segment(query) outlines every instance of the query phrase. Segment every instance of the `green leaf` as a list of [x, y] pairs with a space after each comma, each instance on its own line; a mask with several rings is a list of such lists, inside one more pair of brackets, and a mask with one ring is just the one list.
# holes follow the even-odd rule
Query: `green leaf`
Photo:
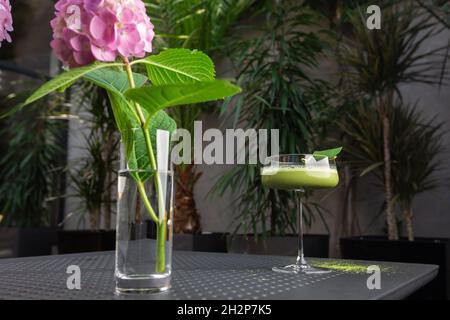
[[175, 84], [190, 83], [213, 80], [215, 79], [215, 70], [214, 65], [210, 58], [205, 54], [197, 50], [179, 49], [169, 49], [157, 55], [152, 55], [144, 59], [134, 61], [133, 64], [140, 63], [146, 64], [147, 68], [148, 76], [154, 86], [158, 86]]
[[144, 87], [137, 89], [130, 89], [125, 94], [126, 97], [137, 102], [148, 112], [148, 116], [151, 117], [160, 110], [170, 107], [181, 105], [186, 105], [204, 102], [212, 101], [235, 95], [242, 91], [239, 87], [225, 80], [214, 80], [214, 81], [191, 83], [193, 84], [185, 84]]
[[[116, 123], [121, 134], [122, 142], [125, 148], [125, 152], [128, 168], [135, 172], [131, 172], [131, 176], [137, 181], [146, 181], [150, 176], [149, 172], [144, 171], [150, 169], [150, 162], [146, 152], [145, 142], [142, 131], [137, 120], [135, 118], [128, 110], [129, 105], [127, 101], [120, 95], [108, 90], [108, 94], [111, 104]], [[137, 171], [142, 170], [142, 173]]]
[[360, 177], [361, 177], [371, 172], [379, 167], [380, 167], [385, 164], [383, 163], [385, 162], [378, 162], [376, 163], [375, 163], [371, 165], [366, 168], [360, 173]]
[[0, 115], [0, 119], [8, 117], [19, 111], [28, 105], [42, 98], [51, 93], [56, 91], [63, 92], [80, 78], [91, 72], [97, 71], [106, 68], [119, 67], [124, 65], [120, 63], [101, 63], [97, 62], [88, 66], [77, 68], [75, 68], [61, 74], [49, 81], [44, 84], [39, 88], [29, 97], [22, 103], [17, 105], [7, 112]]
[[[139, 126], [137, 119], [132, 106], [125, 98], [122, 93], [129, 89], [129, 85], [128, 78], [125, 72], [117, 71], [110, 68], [108, 69], [101, 69], [90, 72], [83, 76], [83, 78], [107, 90], [111, 103], [117, 126], [120, 132], [127, 130], [131, 127], [134, 128]], [[145, 76], [135, 73], [133, 75], [136, 86], [141, 87], [148, 80]]]
[[[147, 148], [142, 128], [138, 128], [134, 127], [124, 132], [122, 135], [125, 146], [127, 161], [129, 169], [136, 171], [131, 173], [134, 179], [144, 182], [152, 176], [151, 169], [150, 160], [148, 156]], [[175, 121], [163, 111], [159, 111], [152, 119], [149, 130], [153, 149], [156, 155], [156, 136], [157, 130], [164, 130], [173, 133], [176, 129]]]
[[340, 148], [329, 149], [321, 151], [315, 151], [313, 154], [313, 156], [318, 157], [327, 157], [331, 159], [335, 159], [340, 152], [341, 152], [343, 148], [342, 147], [338, 147]]
[[131, 174], [136, 181], [144, 182], [152, 176], [151, 170], [150, 159], [149, 159], [146, 147], [145, 138], [141, 128], [131, 128], [129, 131], [125, 132], [122, 136], [125, 146], [128, 168], [132, 171]]
[[47, 82], [43, 85], [37, 90], [23, 103], [22, 107], [23, 107], [36, 101], [52, 92], [62, 88], [67, 88], [68, 84], [69, 85], [90, 72], [101, 69], [106, 68], [118, 66], [122, 66], [122, 63], [95, 63], [88, 66], [72, 69], [59, 75], [53, 79]]
[[133, 113], [130, 109], [129, 103], [124, 99], [124, 97], [113, 92], [108, 90], [108, 96], [110, 101], [116, 124], [119, 130], [122, 135], [133, 128], [139, 127], [138, 121], [136, 119]]
[[[132, 172], [131, 174], [135, 180], [143, 182], [151, 177], [150, 168], [150, 160], [148, 156], [144, 136], [141, 128], [129, 102], [125, 98], [122, 93], [129, 88], [128, 80], [125, 74], [121, 72], [110, 70], [102, 70], [86, 75], [87, 79], [104, 88], [107, 89], [116, 123], [121, 134], [125, 149], [128, 166], [130, 170], [142, 172]], [[171, 133], [176, 130], [176, 125], [173, 119], [163, 111], [158, 111], [151, 120], [149, 128], [154, 152], [156, 152], [156, 133], [157, 129], [169, 131]], [[141, 86], [147, 81], [146, 77], [138, 74], [134, 74], [135, 81], [137, 86]], [[148, 118], [148, 113], [144, 110], [144, 117]]]
[[151, 120], [150, 127], [149, 127], [152, 146], [156, 155], [156, 134], [158, 129], [170, 132], [171, 135], [177, 128], [176, 122], [169, 116], [168, 116], [166, 112], [162, 111], [158, 111], [153, 117]]
[[[101, 69], [95, 70], [86, 74], [84, 78], [103, 88], [107, 90], [112, 91], [118, 94], [122, 94], [129, 89], [129, 84], [127, 74], [123, 71], [117, 71], [110, 68], [108, 69]], [[148, 79], [143, 75], [137, 73], [133, 73], [133, 75], [136, 87], [142, 87]]]
[[24, 104], [22, 103], [13, 107], [9, 110], [6, 112], [0, 114], [0, 119], [8, 118], [9, 117], [13, 115], [17, 112], [21, 110], [24, 106]]
[[[136, 117], [135, 117], [130, 104], [123, 95], [124, 92], [129, 89], [129, 83], [126, 73], [109, 69], [103, 69], [88, 73], [85, 77], [86, 79], [107, 90], [113, 107], [113, 112], [120, 132], [128, 131], [133, 128], [141, 129]], [[152, 140], [152, 144], [155, 149], [156, 143], [156, 129], [169, 131], [172, 134], [176, 129], [176, 123], [166, 112], [158, 111], [151, 120], [149, 128]], [[136, 87], [139, 88], [149, 79], [141, 74], [134, 73], [133, 75]], [[143, 112], [146, 119], [150, 116], [148, 114], [144, 108]]]

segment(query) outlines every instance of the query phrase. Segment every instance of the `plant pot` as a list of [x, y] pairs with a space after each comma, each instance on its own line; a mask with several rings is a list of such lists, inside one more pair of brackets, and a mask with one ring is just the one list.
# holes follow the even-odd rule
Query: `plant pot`
[[0, 258], [25, 257], [29, 256], [50, 255], [52, 252], [52, 248], [56, 243], [56, 228], [51, 228], [43, 227], [41, 228], [0, 228]]
[[203, 234], [174, 234], [173, 246], [174, 250], [187, 251], [217, 252], [222, 253], [227, 253], [227, 233], [205, 233]]
[[439, 265], [439, 271], [437, 277], [431, 282], [412, 295], [410, 298], [415, 299], [450, 299], [450, 239], [417, 238], [411, 242], [404, 239], [393, 241], [388, 240], [384, 237], [379, 237], [371, 236], [369, 237], [354, 237], [341, 239], [341, 245], [342, 257], [345, 259], [353, 259], [381, 261], [432, 264]]
[[[256, 242], [254, 235], [236, 235], [230, 239], [229, 252], [234, 253], [263, 254], [289, 256], [296, 256], [298, 252], [298, 239], [296, 235], [276, 236], [270, 236], [263, 239], [261, 235]], [[304, 234], [304, 244], [305, 256], [310, 257], [319, 257], [324, 258], [328, 257], [329, 243], [329, 235]]]
[[85, 230], [58, 230], [58, 254], [64, 254], [99, 251], [115, 250], [115, 230], [101, 230], [97, 231]]

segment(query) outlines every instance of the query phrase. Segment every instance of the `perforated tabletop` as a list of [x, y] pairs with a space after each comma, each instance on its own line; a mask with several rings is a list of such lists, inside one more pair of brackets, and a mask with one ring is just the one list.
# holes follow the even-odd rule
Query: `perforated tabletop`
[[[407, 296], [433, 279], [437, 273], [439, 267], [432, 265], [389, 263], [377, 263], [360, 261], [352, 262], [359, 266], [379, 265], [381, 269], [381, 289], [368, 290], [366, 281], [371, 274], [339, 271], [320, 275], [296, 275], [276, 273], [270, 270], [272, 266], [293, 263], [294, 257], [288, 257], [188, 252], [174, 252], [172, 287], [168, 292], [159, 294], [118, 296], [114, 294], [114, 252], [92, 253], [9, 259], [0, 259], [0, 299], [248, 299], [252, 300], [275, 299], [400, 299]], [[78, 265], [81, 270], [81, 290], [68, 290], [66, 283], [69, 275], [66, 271], [69, 265]], [[320, 263], [330, 261], [325, 259], [310, 259], [310, 262]], [[342, 260], [332, 260], [339, 265]]]

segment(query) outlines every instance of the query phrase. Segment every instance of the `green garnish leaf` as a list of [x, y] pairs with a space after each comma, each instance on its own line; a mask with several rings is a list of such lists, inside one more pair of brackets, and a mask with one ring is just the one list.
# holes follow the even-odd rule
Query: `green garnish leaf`
[[343, 148], [342, 147], [338, 147], [338, 148], [329, 149], [321, 151], [315, 151], [313, 154], [314, 157], [327, 157], [330, 159], [335, 159], [340, 152], [341, 152]]

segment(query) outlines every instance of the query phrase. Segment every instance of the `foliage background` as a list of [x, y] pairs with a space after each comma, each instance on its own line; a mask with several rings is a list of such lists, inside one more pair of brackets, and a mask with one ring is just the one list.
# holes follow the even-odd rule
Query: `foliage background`
[[[195, 197], [201, 211], [205, 231], [222, 231], [231, 230], [230, 226], [235, 222], [236, 209], [231, 206], [235, 199], [228, 191], [219, 199], [205, 198], [212, 185], [211, 181], [215, 181], [228, 169], [221, 166], [199, 166], [204, 173], [199, 182]], [[448, 183], [444, 183], [442, 188], [420, 196], [414, 203], [416, 214], [415, 226], [417, 235], [431, 235], [450, 236], [448, 227], [450, 220], [448, 213], [450, 206], [448, 195]], [[426, 86], [418, 84], [408, 84], [400, 86], [406, 104], [418, 103], [424, 119], [430, 119], [437, 115], [444, 124], [442, 141], [445, 146], [450, 145], [450, 139], [448, 132], [450, 119], [449, 92], [447, 85], [439, 86]], [[358, 183], [358, 202], [354, 204], [355, 210], [358, 214], [361, 232], [382, 234], [384, 226], [383, 220], [379, 219], [372, 223], [373, 217], [373, 212], [377, 212], [383, 202], [382, 194], [374, 183], [376, 179], [366, 174]], [[252, 8], [243, 20], [239, 22], [239, 27], [228, 34], [226, 40], [221, 40], [225, 45], [213, 46], [218, 55], [225, 53], [225, 49], [233, 47], [234, 40], [249, 40], [260, 32], [246, 28], [250, 24], [262, 28], [266, 19], [264, 13], [255, 16], [251, 14], [261, 9], [260, 5], [266, 1], [258, 1], [257, 6]], [[327, 124], [331, 123], [333, 127], [338, 125], [334, 122], [341, 113], [334, 109], [330, 111], [327, 107], [329, 98], [334, 103], [335, 97], [323, 96], [323, 89], [311, 90], [311, 101], [316, 101], [319, 108], [317, 112], [321, 123], [317, 128], [324, 128], [323, 136], [333, 136], [333, 132]], [[337, 212], [344, 206], [342, 202], [346, 195], [344, 190], [339, 189], [330, 194], [318, 192], [312, 200], [321, 201], [324, 205], [333, 215], [325, 216], [332, 229]], [[200, 116], [204, 121], [204, 128], [213, 127], [230, 128], [234, 126], [233, 119], [226, 111], [221, 119], [215, 114], [205, 113]], [[320, 11], [325, 16], [322, 27], [332, 28], [336, 26], [336, 11], [331, 11], [329, 6], [334, 1], [309, 1], [322, 7]], [[447, 30], [427, 39], [422, 48], [436, 48], [449, 43], [449, 34]], [[320, 61], [320, 68], [316, 71], [322, 78], [335, 77], [339, 70], [331, 61]], [[427, 4], [433, 3], [431, 9], [441, 17], [448, 19], [448, 8], [446, 1], [421, 1]], [[218, 59], [222, 75], [233, 77], [240, 74], [230, 71], [233, 65], [228, 59]], [[443, 154], [438, 158], [443, 167], [442, 175], [448, 174], [450, 170], [447, 162], [448, 154], [446, 149]], [[327, 232], [320, 220], [312, 225], [310, 232]], [[76, 134], [77, 128], [71, 127], [71, 135]], [[199, 37], [200, 41], [210, 41], [211, 39]], [[336, 1], [336, 3], [347, 4], [351, 2]], [[239, 39], [239, 35], [244, 35], [244, 39]], [[355, 106], [344, 106], [351, 109]], [[273, 15], [272, 24], [276, 20]], [[34, 41], [29, 41], [30, 47]], [[241, 52], [246, 48], [240, 47]]]

